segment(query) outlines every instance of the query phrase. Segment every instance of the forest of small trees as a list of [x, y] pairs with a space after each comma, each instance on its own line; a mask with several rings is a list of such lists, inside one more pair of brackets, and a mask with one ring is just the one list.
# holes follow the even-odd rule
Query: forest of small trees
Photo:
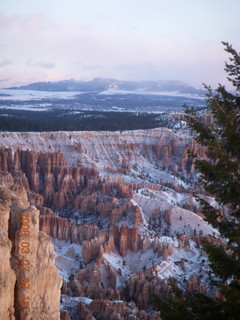
[[98, 131], [102, 130], [107, 131], [125, 130], [148, 129], [159, 127], [168, 127], [172, 125], [172, 122], [169, 116], [150, 113], [123, 112], [107, 111], [109, 112], [99, 111], [94, 111], [78, 110], [75, 112], [62, 109], [58, 109], [43, 111], [34, 111], [7, 109], [2, 108], [0, 111], [0, 131], [17, 131], [21, 132], [32, 131], [36, 132], [51, 131]]

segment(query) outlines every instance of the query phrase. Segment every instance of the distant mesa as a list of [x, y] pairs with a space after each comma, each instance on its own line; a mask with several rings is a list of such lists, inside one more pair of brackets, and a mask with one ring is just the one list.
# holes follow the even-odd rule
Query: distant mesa
[[35, 90], [39, 91], [60, 92], [103, 92], [109, 89], [118, 90], [130, 91], [147, 92], [176, 92], [184, 94], [193, 94], [201, 96], [205, 94], [204, 90], [199, 89], [180, 81], [122, 81], [114, 79], [104, 78], [95, 78], [95, 79], [88, 81], [65, 80], [54, 82], [38, 82], [23, 86], [8, 88], [14, 90]]
[[0, 97], [10, 97], [12, 95], [4, 93], [0, 93]]

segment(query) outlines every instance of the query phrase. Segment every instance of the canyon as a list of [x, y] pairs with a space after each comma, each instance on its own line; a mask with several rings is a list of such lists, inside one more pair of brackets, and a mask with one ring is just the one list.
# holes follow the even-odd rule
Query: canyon
[[[0, 303], [5, 305], [2, 317], [9, 319], [84, 319], [126, 319], [161, 320], [160, 312], [153, 308], [152, 293], [163, 297], [171, 292], [171, 279], [176, 278], [182, 288], [188, 291], [207, 292], [208, 258], [200, 246], [204, 239], [214, 242], [221, 242], [217, 231], [204, 221], [198, 196], [216, 206], [215, 200], [207, 195], [199, 184], [193, 161], [188, 155], [194, 153], [201, 158], [206, 158], [205, 150], [196, 143], [188, 130], [173, 130], [165, 128], [117, 132], [58, 132], [26, 133], [8, 132], [0, 133], [0, 150], [1, 252], [0, 259], [4, 258], [1, 268], [3, 288], [0, 292]], [[22, 293], [19, 287], [19, 262], [22, 258], [19, 254], [19, 221], [17, 217], [20, 211], [29, 211], [35, 222], [31, 227], [32, 258], [35, 262], [30, 276], [33, 280], [31, 297], [38, 306], [21, 311], [18, 300]]]

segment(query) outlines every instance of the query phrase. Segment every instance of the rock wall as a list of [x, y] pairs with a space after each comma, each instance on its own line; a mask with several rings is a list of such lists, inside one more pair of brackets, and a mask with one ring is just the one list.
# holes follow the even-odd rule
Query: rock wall
[[59, 303], [60, 301], [60, 289], [62, 282], [55, 265], [55, 259], [56, 255], [49, 236], [44, 233], [39, 231], [39, 211], [34, 207], [29, 205], [26, 191], [22, 186], [7, 184], [0, 185], [0, 206], [1, 210], [0, 219], [0, 261], [1, 278], [0, 295], [0, 318], [5, 320], [10, 319], [28, 320], [32, 319], [47, 320], [60, 320], [60, 314]]
[[12, 269], [10, 263], [12, 244], [8, 237], [8, 222], [10, 218], [10, 207], [9, 209], [10, 200], [7, 198], [2, 189], [0, 189], [0, 319], [6, 319], [13, 320], [15, 319], [14, 314], [14, 288], [16, 280], [16, 274]]
[[151, 271], [150, 269], [147, 274], [141, 272], [132, 276], [130, 280], [127, 288], [129, 295], [130, 299], [135, 301], [138, 307], [142, 309], [147, 309], [152, 302], [151, 294], [155, 294], [159, 296], [164, 297], [171, 293], [171, 288], [168, 282], [168, 280], [164, 280], [154, 277], [154, 267]]

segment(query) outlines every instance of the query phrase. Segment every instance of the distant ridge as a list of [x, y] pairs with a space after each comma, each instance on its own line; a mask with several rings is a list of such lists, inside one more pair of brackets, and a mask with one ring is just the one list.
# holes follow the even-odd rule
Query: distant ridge
[[165, 92], [165, 91], [195, 94], [201, 96], [205, 94], [204, 90], [198, 89], [194, 87], [180, 81], [122, 81], [114, 79], [99, 78], [95, 78], [95, 79], [88, 81], [65, 80], [54, 82], [38, 82], [23, 86], [7, 88], [13, 90], [34, 90], [38, 91], [61, 92], [65, 91], [74, 92], [102, 92], [111, 89], [121, 90], [128, 91], [137, 90], [147, 92]]

